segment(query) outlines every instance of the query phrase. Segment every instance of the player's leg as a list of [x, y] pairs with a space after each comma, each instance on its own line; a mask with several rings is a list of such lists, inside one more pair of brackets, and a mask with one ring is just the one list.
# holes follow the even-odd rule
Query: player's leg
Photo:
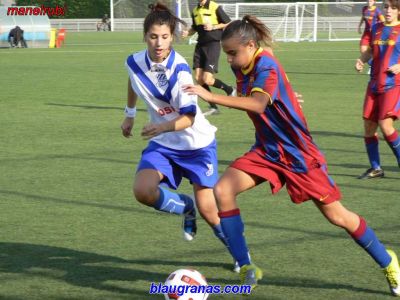
[[398, 165], [400, 166], [400, 139], [399, 135], [397, 131], [394, 127], [394, 120], [398, 119], [400, 115], [400, 87], [394, 87], [385, 92], [381, 97], [379, 103], [379, 113], [378, 120], [379, 126], [384, 136], [386, 141], [393, 152], [397, 160]]
[[211, 42], [204, 47], [205, 61], [203, 69], [204, 69], [203, 80], [207, 85], [212, 86], [216, 88], [221, 89], [228, 95], [232, 95], [234, 91], [233, 87], [225, 83], [219, 79], [214, 75], [218, 73], [218, 67], [220, 54], [221, 50], [221, 46], [220, 42]]
[[160, 171], [152, 169], [141, 169], [136, 174], [133, 188], [133, 192], [136, 199], [141, 203], [154, 208], [157, 210], [169, 213], [181, 215], [193, 210], [194, 206], [193, 200], [188, 195], [179, 194], [168, 189], [160, 186], [160, 181], [165, 177]]
[[[220, 223], [220, 219], [218, 216], [218, 210], [216, 202], [212, 188], [205, 187], [197, 184], [193, 184], [193, 187], [196, 201], [196, 205], [198, 210], [200, 214], [213, 230], [214, 234], [224, 245], [230, 253], [230, 249], [225, 236], [222, 230], [222, 227]], [[234, 260], [234, 266], [233, 270], [236, 272], [239, 272], [239, 266]]]
[[262, 181], [261, 178], [248, 174], [240, 170], [230, 167], [228, 167], [214, 188], [214, 193], [216, 197], [219, 210], [219, 216], [221, 220], [221, 225], [225, 236], [232, 254], [239, 265], [241, 267], [240, 274], [241, 283], [251, 285], [253, 289], [262, 277], [262, 271], [254, 265], [251, 262], [247, 245], [244, 235], [244, 225], [241, 218], [239, 209], [236, 202], [236, 198], [238, 194], [252, 188]]
[[392, 250], [387, 250], [383, 244], [379, 240], [372, 229], [367, 224], [363, 218], [345, 208], [339, 201], [335, 201], [329, 204], [324, 204], [319, 201], [315, 200], [313, 201], [325, 217], [329, 222], [344, 229], [348, 232], [358, 245], [360, 245], [375, 261], [382, 269], [389, 283], [392, 294], [400, 296], [400, 269], [396, 255]]
[[370, 163], [370, 167], [362, 174], [357, 178], [364, 179], [379, 178], [384, 176], [384, 172], [380, 166], [379, 143], [379, 139], [377, 134], [378, 122], [378, 99], [376, 94], [373, 94], [370, 88], [367, 88], [364, 104], [363, 112], [364, 124], [364, 141], [368, 158]]
[[397, 160], [397, 162], [400, 168], [400, 137], [397, 130], [394, 127], [394, 121], [392, 118], [388, 118], [383, 120], [379, 120], [379, 126], [385, 138], [385, 139], [389, 146], [392, 150]]
[[177, 189], [182, 179], [182, 171], [174, 165], [171, 164], [172, 157], [177, 157], [176, 151], [163, 147], [155, 142], [150, 142], [146, 149], [143, 151], [141, 159], [138, 165], [133, 188], [134, 195], [138, 201], [146, 205], [154, 207], [157, 210], [180, 215], [187, 213], [194, 210], [194, 202], [189, 196], [177, 193], [164, 187], [160, 186], [161, 182], [172, 189]]

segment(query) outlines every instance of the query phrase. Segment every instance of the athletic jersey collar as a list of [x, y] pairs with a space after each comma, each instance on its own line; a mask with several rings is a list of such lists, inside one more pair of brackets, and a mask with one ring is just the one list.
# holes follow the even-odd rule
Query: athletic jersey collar
[[175, 53], [174, 49], [171, 49], [170, 53], [164, 61], [160, 63], [154, 62], [151, 59], [148, 54], [148, 51], [146, 50], [145, 60], [147, 67], [149, 70], [153, 68], [162, 67], [167, 69], [171, 69], [172, 66], [175, 58]]
[[252, 59], [250, 63], [247, 67], [241, 69], [241, 72], [245, 75], [246, 75], [252, 71], [254, 67], [255, 59], [264, 49], [261, 47], [259, 47], [254, 54]]
[[376, 9], [376, 6], [372, 6], [370, 9], [368, 6], [368, 10], [371, 11], [372, 11]]
[[399, 21], [394, 24], [387, 24], [385, 21], [384, 26], [389, 27], [394, 27], [400, 25], [400, 21]]

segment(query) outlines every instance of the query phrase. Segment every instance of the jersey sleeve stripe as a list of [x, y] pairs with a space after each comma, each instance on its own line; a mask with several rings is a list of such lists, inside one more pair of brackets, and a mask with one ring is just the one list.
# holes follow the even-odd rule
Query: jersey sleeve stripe
[[180, 108], [179, 113], [181, 115], [189, 114], [194, 115], [196, 115], [197, 109], [195, 105], [192, 105], [188, 106]]

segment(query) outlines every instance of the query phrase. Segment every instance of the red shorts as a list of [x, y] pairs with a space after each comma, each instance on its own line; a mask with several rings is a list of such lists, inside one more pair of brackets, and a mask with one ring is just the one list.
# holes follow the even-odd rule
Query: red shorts
[[370, 45], [371, 33], [365, 30], [364, 31], [361, 38], [360, 42], [360, 46], [368, 46]]
[[257, 153], [252, 151], [245, 154], [234, 161], [230, 166], [243, 171], [248, 174], [255, 175], [270, 182], [272, 194], [276, 193], [286, 184], [287, 190], [292, 202], [298, 204], [306, 201], [310, 199], [320, 201], [325, 204], [340, 200], [341, 196], [341, 192], [334, 182], [327, 173], [326, 165], [318, 165], [311, 169], [306, 173], [296, 173], [288, 170], [280, 165], [270, 162]]
[[400, 86], [396, 86], [383, 93], [374, 93], [368, 85], [364, 102], [363, 114], [363, 118], [372, 121], [377, 122], [381, 120], [389, 118], [398, 119], [400, 115]]

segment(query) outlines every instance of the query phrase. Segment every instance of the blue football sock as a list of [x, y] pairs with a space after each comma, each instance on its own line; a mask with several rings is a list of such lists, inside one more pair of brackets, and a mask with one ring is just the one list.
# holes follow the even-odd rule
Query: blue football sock
[[232, 255], [239, 264], [240, 267], [244, 265], [250, 264], [250, 259], [248, 254], [248, 250], [246, 242], [244, 235], [244, 225], [241, 219], [240, 213], [240, 209], [236, 209], [228, 211], [218, 213], [221, 220], [221, 226], [227, 242], [229, 246], [230, 251]]
[[154, 208], [157, 210], [175, 214], [181, 215], [190, 211], [194, 208], [194, 203], [192, 199], [188, 196], [183, 194], [178, 194], [163, 188], [159, 187], [160, 194], [159, 198], [154, 205]]
[[400, 164], [400, 138], [397, 131], [395, 130], [391, 135], [387, 136], [385, 136], [385, 138], [388, 144], [392, 150], [396, 157], [398, 164]]
[[387, 267], [391, 261], [391, 256], [387, 252], [385, 246], [380, 242], [372, 229], [368, 227], [364, 219], [360, 217], [360, 224], [358, 228], [355, 232], [351, 233], [351, 235], [356, 242], [383, 268]]
[[375, 169], [379, 169], [380, 168], [380, 164], [379, 145], [379, 140], [377, 136], [372, 136], [374, 137], [365, 137], [364, 139], [367, 152], [371, 167]]

